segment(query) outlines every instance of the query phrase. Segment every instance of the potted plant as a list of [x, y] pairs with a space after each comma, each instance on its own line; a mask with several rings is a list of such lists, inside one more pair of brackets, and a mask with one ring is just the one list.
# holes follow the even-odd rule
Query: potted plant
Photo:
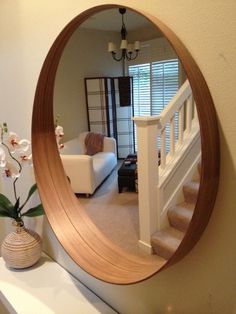
[[32, 164], [32, 156], [30, 152], [30, 142], [25, 139], [20, 139], [16, 133], [12, 132], [8, 132], [8, 127], [6, 123], [3, 123], [0, 127], [0, 170], [4, 178], [12, 181], [14, 200], [13, 202], [3, 194], [0, 193], [0, 217], [7, 217], [12, 219], [13, 223], [16, 227], [16, 231], [8, 235], [4, 240], [1, 247], [1, 253], [7, 265], [14, 268], [23, 268], [31, 266], [37, 262], [41, 255], [42, 245], [40, 236], [35, 232], [29, 229], [25, 228], [23, 219], [26, 217], [33, 217], [43, 215], [44, 212], [42, 204], [26, 209], [25, 209], [31, 197], [37, 189], [37, 185], [35, 183], [30, 189], [28, 195], [23, 202], [17, 192], [17, 184], [23, 169], [26, 164]]

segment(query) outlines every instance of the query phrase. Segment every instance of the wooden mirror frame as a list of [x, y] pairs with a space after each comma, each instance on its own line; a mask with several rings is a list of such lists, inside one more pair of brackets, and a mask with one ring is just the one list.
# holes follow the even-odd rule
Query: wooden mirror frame
[[39, 78], [35, 96], [32, 121], [32, 146], [35, 175], [41, 199], [49, 222], [59, 241], [70, 256], [81, 268], [95, 277], [106, 282], [117, 284], [127, 284], [136, 283], [146, 279], [182, 259], [193, 247], [199, 239], [207, 225], [213, 209], [218, 187], [220, 158], [220, 147], [216, 115], [212, 98], [202, 73], [186, 48], [172, 31], [158, 19], [138, 11], [128, 8], [144, 16], [160, 30], [171, 44], [179, 58], [184, 68], [192, 89], [198, 112], [201, 133], [202, 167], [199, 193], [194, 213], [189, 227], [183, 240], [173, 256], [168, 261], [160, 263], [143, 259], [129, 254], [118, 247], [107, 238], [103, 234], [94, 224], [87, 215], [84, 209], [72, 191], [64, 172], [55, 139], [53, 117], [53, 99], [54, 85], [57, 68], [64, 48], [74, 31], [89, 17], [94, 14], [106, 9], [118, 8], [118, 5], [102, 5], [90, 9], [82, 13], [71, 21], [63, 30], [56, 39], [45, 60]]

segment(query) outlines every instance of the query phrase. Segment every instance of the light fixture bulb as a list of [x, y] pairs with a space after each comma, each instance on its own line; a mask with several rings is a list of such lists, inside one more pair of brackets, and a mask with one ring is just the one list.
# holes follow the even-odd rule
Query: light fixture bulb
[[120, 49], [127, 49], [127, 45], [128, 46], [127, 40], [123, 39], [121, 42]]
[[133, 51], [134, 49], [134, 45], [132, 44], [128, 44], [127, 49], [129, 53]]
[[116, 49], [116, 47], [114, 43], [113, 42], [109, 42], [108, 45], [108, 52], [114, 52]]
[[135, 41], [134, 46], [135, 51], [136, 50], [140, 50], [140, 42], [139, 41]]

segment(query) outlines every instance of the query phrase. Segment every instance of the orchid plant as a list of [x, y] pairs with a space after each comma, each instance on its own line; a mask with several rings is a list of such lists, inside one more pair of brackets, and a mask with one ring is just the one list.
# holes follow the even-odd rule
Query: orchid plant
[[26, 164], [31, 165], [32, 163], [32, 156], [30, 152], [30, 142], [25, 139], [21, 139], [16, 133], [12, 132], [8, 132], [8, 128], [7, 123], [3, 123], [0, 127], [0, 171], [6, 179], [12, 180], [14, 196], [14, 201], [13, 203], [4, 195], [0, 193], [0, 217], [7, 217], [11, 218], [15, 221], [18, 226], [24, 226], [23, 219], [24, 216], [33, 217], [45, 214], [44, 213], [43, 206], [40, 204], [25, 211], [23, 210], [25, 206], [28, 202], [31, 197], [37, 189], [37, 185], [35, 183], [30, 189], [28, 195], [22, 204], [17, 192], [17, 183], [19, 179], [23, 169]]

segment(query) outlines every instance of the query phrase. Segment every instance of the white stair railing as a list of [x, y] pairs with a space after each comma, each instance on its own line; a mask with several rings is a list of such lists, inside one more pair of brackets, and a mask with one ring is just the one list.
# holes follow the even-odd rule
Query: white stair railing
[[[200, 158], [200, 137], [199, 126], [195, 104], [193, 100], [191, 88], [189, 82], [185, 82], [159, 116], [134, 117], [133, 119], [137, 128], [138, 166], [139, 211], [140, 235], [139, 244], [147, 251], [151, 252], [150, 239], [152, 234], [166, 225], [166, 208], [175, 201], [179, 190], [189, 175], [193, 173], [193, 166], [197, 163]], [[177, 122], [178, 127], [174, 127]], [[157, 157], [160, 156], [160, 161]]]
[[[174, 157], [176, 149], [176, 137], [178, 140], [177, 145], [182, 145], [184, 136], [184, 124], [187, 124], [185, 129], [187, 133], [190, 133], [192, 129], [193, 119], [193, 108], [194, 106], [191, 88], [189, 82], [186, 80], [176, 94], [158, 117], [160, 122], [160, 129], [159, 131], [161, 135], [161, 168], [164, 169], [167, 165], [166, 159], [168, 154], [169, 160]], [[170, 128], [169, 145], [170, 149], [169, 154], [166, 150], [167, 145], [166, 135], [166, 131], [169, 126], [169, 130]], [[177, 134], [175, 134], [175, 123], [178, 122], [178, 127]], [[184, 108], [186, 112], [186, 119], [184, 119]]]

